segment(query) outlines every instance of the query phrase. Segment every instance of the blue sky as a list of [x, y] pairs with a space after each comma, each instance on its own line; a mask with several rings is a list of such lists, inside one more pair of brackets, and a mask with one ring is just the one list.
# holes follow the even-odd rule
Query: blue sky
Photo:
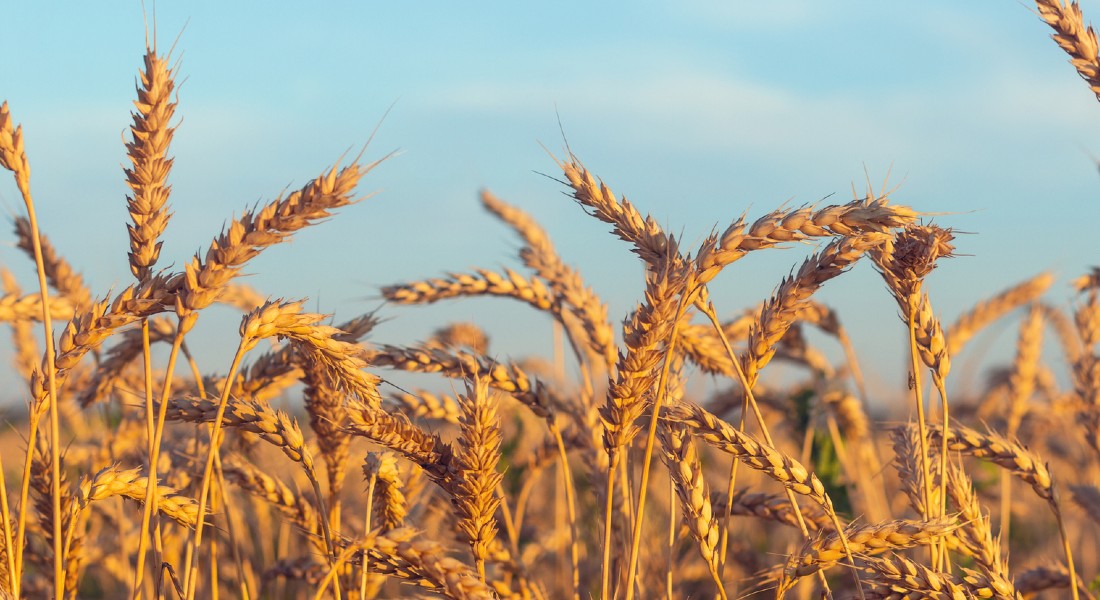
[[[642, 293], [641, 269], [626, 247], [563, 195], [549, 152], [562, 155], [558, 114], [572, 150], [616, 191], [693, 244], [746, 211], [754, 218], [780, 204], [847, 201], [868, 175], [878, 187], [888, 175], [895, 201], [941, 215], [935, 221], [960, 230], [957, 258], [941, 263], [928, 288], [945, 323], [975, 301], [1043, 269], [1060, 277], [1049, 299], [1064, 306], [1072, 296], [1066, 282], [1098, 261], [1093, 231], [1100, 211], [1100, 177], [1091, 155], [1100, 156], [1100, 107], [1029, 7], [1018, 3], [790, 1], [782, 4], [737, 2], [541, 3], [284, 3], [160, 2], [156, 9], [160, 47], [166, 50], [178, 35], [181, 123], [174, 143], [173, 211], [160, 264], [180, 266], [245, 207], [306, 182], [348, 150], [359, 148], [392, 105], [367, 156], [401, 150], [365, 180], [361, 190], [376, 195], [254, 261], [247, 281], [271, 296], [310, 297], [312, 308], [346, 317], [377, 307], [377, 286], [479, 267], [516, 267], [514, 236], [479, 208], [476, 192], [484, 186], [535, 215], [620, 320]], [[42, 228], [101, 294], [128, 284], [123, 141], [145, 38], [139, 2], [97, 3], [26, 3], [8, 8], [0, 44], [0, 94], [24, 129]], [[883, 397], [904, 390], [902, 328], [876, 272], [862, 265], [824, 288], [821, 298], [840, 311]], [[415, 308], [386, 307], [378, 341], [413, 344], [447, 321], [472, 320], [486, 327], [500, 356], [547, 351], [550, 328], [545, 318], [504, 300], [478, 300]], [[719, 308], [729, 315], [763, 300], [812, 246], [752, 255], [723, 274], [713, 287]], [[236, 337], [236, 317], [225, 312], [204, 319], [205, 370], [224, 371]], [[0, 260], [34, 288], [29, 263], [9, 244], [0, 247]], [[1010, 357], [1015, 335], [1007, 330], [982, 342], [995, 357]], [[11, 213], [22, 209], [13, 184], [0, 183], [0, 204]], [[962, 356], [956, 360], [956, 380], [975, 379]], [[1086, 18], [1100, 16], [1100, 2], [1082, 2]]]

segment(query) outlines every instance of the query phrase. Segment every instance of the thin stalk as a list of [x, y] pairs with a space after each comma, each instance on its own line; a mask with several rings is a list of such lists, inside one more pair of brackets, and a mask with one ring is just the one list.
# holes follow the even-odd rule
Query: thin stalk
[[679, 324], [686, 308], [685, 295], [681, 296], [667, 344], [662, 370], [658, 380], [644, 454], [641, 479], [638, 490], [637, 512], [634, 521], [631, 550], [628, 569], [626, 600], [633, 600], [635, 586], [631, 584], [635, 578], [639, 553], [649, 477], [651, 469], [651, 460], [656, 438], [656, 430], [659, 421], [658, 417], [666, 395], [665, 391], [671, 366]]
[[[17, 185], [24, 201], [28, 215], [42, 305], [42, 319], [45, 342], [46, 371], [48, 390], [49, 426], [51, 461], [51, 488], [53, 527], [54, 585], [58, 600], [63, 600], [65, 575], [63, 559], [61, 520], [60, 473], [60, 443], [59, 418], [55, 360], [55, 348], [50, 310], [49, 292], [42, 252], [40, 236], [34, 204], [29, 188], [29, 174], [24, 177], [16, 177]], [[25, 504], [21, 504], [21, 515], [26, 512]], [[33, 446], [28, 446], [28, 455], [33, 451]]]
[[[144, 377], [145, 409], [147, 441], [147, 452], [150, 459], [154, 454], [153, 447], [156, 434], [156, 425], [153, 395], [153, 391], [149, 327], [148, 318], [142, 318], [141, 325]], [[151, 506], [156, 503], [155, 491], [147, 488], [146, 501], [146, 507], [143, 512], [142, 530], [139, 536], [136, 567], [133, 580], [131, 597], [136, 600], [140, 593], [145, 567], [146, 546], [148, 542], [148, 524], [145, 518], [145, 514], [151, 514]], [[148, 488], [155, 487], [155, 475], [150, 475]], [[151, 474], [154, 468], [149, 468]]]
[[[946, 434], [949, 430], [949, 413], [948, 398], [944, 382], [940, 376], [933, 374], [933, 380], [941, 399], [942, 413], [942, 430], [945, 434], [941, 436], [942, 440], [940, 451], [940, 460], [939, 471], [942, 483], [946, 485], [948, 458], [948, 438]], [[938, 570], [945, 571], [945, 564], [948, 559], [947, 545], [945, 543], [941, 548], [939, 561], [936, 566]], [[940, 496], [940, 503], [938, 516], [947, 515], [947, 496], [946, 489], [942, 489]], [[1002, 539], [1008, 540], [1007, 536]]]
[[673, 600], [673, 556], [676, 537], [676, 496], [675, 482], [671, 476], [669, 479], [669, 527], [668, 536], [665, 595], [667, 600]]
[[[916, 307], [912, 302], [908, 302], [907, 320], [909, 333], [912, 385], [917, 409], [918, 421], [920, 464], [923, 482], [922, 492], [923, 496], [923, 517], [927, 519], [936, 516], [930, 503], [933, 496], [928, 453], [928, 438], [920, 373], [921, 371], [919, 352], [917, 347], [915, 319]], [[938, 564], [938, 545], [930, 542], [929, 547], [930, 556], [933, 564]]]
[[557, 445], [564, 482], [567, 509], [571, 535], [570, 554], [571, 573], [572, 579], [574, 600], [579, 600], [580, 596], [579, 567], [579, 544], [577, 526], [577, 520], [575, 504], [575, 493], [566, 448], [560, 430], [552, 420], [548, 419], [548, 425]]
[[[246, 350], [246, 340], [242, 339], [235, 354], [224, 385], [217, 411], [210, 434], [208, 453], [201, 483], [200, 490], [198, 511], [199, 519], [193, 539], [189, 546], [191, 550], [185, 563], [184, 576], [184, 583], [187, 600], [193, 600], [197, 585], [192, 573], [194, 557], [200, 547], [205, 523], [204, 517], [206, 509], [215, 454], [220, 444], [223, 417], [228, 403], [233, 381]], [[166, 410], [167, 399], [162, 402], [161, 411]], [[177, 342], [181, 337], [177, 336]]]
[[[149, 450], [149, 479], [139, 541], [138, 561], [143, 559], [149, 531], [154, 514], [152, 507], [157, 505], [157, 499], [159, 482], [157, 472], [160, 450], [163, 437], [169, 396], [176, 364], [185, 333], [182, 322], [177, 325], [177, 332], [174, 337], [162, 388], [160, 403], [156, 421], [154, 425], [154, 435]], [[203, 513], [199, 513], [200, 526], [203, 519]], [[185, 581], [188, 575], [185, 571], [184, 575]], [[143, 569], [139, 568], [139, 574]]]
[[[373, 499], [378, 477], [377, 473], [372, 473], [368, 483], [364, 520], [364, 535], [370, 532], [371, 528], [373, 507]], [[360, 581], [360, 598], [363, 599], [367, 598], [367, 589], [369, 577], [369, 568], [368, 551], [364, 550], [362, 556], [362, 565]]]
[[509, 544], [509, 549], [516, 563], [520, 565], [520, 559], [519, 542], [517, 529], [503, 486], [498, 483], [495, 489], [495, 493], [500, 499], [499, 509], [501, 513], [501, 518]]
[[604, 534], [603, 539], [604, 545], [601, 572], [601, 600], [611, 600], [609, 585], [609, 580], [611, 556], [611, 546], [614, 490], [615, 473], [618, 469], [621, 458], [620, 453], [615, 449], [609, 449], [609, 462], [607, 478]]
[[40, 408], [32, 403], [29, 407], [29, 429], [27, 443], [27, 450], [24, 462], [23, 475], [21, 483], [19, 510], [19, 516], [17, 527], [15, 554], [15, 571], [13, 576], [17, 581], [21, 581], [23, 557], [26, 539], [25, 534], [27, 516], [29, 512], [28, 507], [30, 477], [33, 459], [32, 449], [36, 447], [37, 441], [37, 435], [41, 418], [40, 413]]
[[[5, 476], [2, 461], [2, 457], [0, 457], [0, 516], [3, 520], [2, 526], [3, 540], [6, 549], [12, 549], [12, 538], [10, 514]], [[19, 597], [18, 578], [16, 574], [14, 558], [14, 552], [10, 551], [6, 553], [6, 566], [9, 576], [9, 591], [14, 599]]]
[[220, 455], [216, 456], [215, 465], [217, 482], [221, 492], [221, 500], [223, 504], [227, 531], [229, 539], [231, 554], [237, 569], [240, 598], [244, 600], [249, 600], [251, 596], [249, 583], [246, 576], [247, 572], [243, 565], [245, 561], [241, 554], [233, 516], [234, 512], [224, 477]]
[[1057, 504], [1056, 498], [1051, 502], [1059, 527], [1060, 534], [1069, 574], [1069, 585], [1072, 592], [1072, 596], [1073, 600], [1079, 600], [1078, 583], [1072, 553], [1064, 520], [1061, 512]]

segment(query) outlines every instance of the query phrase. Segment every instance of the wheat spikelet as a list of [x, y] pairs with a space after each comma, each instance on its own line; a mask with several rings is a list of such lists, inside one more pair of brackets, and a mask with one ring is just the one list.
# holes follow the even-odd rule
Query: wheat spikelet
[[304, 356], [327, 375], [329, 384], [337, 391], [345, 391], [374, 406], [378, 406], [382, 402], [376, 387], [381, 379], [364, 371], [367, 364], [362, 357], [363, 351], [358, 345], [339, 339], [346, 333], [334, 327], [318, 324], [326, 315], [300, 312], [303, 302], [284, 302], [278, 300], [271, 301], [249, 313], [242, 320], [240, 328], [243, 349], [253, 346], [261, 339], [272, 337], [287, 338], [293, 343], [300, 356]]
[[485, 578], [484, 565], [488, 548], [497, 533], [495, 513], [500, 503], [495, 491], [504, 476], [496, 470], [501, 458], [501, 434], [496, 402], [488, 390], [488, 382], [475, 379], [473, 385], [467, 384], [466, 394], [460, 397], [463, 414], [460, 423], [459, 451], [455, 453], [454, 504], [457, 511], [459, 528], [470, 545], [481, 579]]
[[751, 251], [768, 248], [787, 242], [801, 241], [816, 237], [841, 236], [854, 236], [865, 233], [882, 233], [912, 223], [920, 214], [905, 206], [888, 204], [886, 197], [874, 198], [869, 196], [843, 205], [834, 205], [819, 209], [812, 206], [804, 206], [795, 210], [779, 209], [760, 218], [748, 227], [743, 215], [729, 226], [721, 235], [704, 243], [697, 256], [696, 262], [701, 282], [710, 281], [722, 269]]
[[17, 185], [21, 192], [29, 188], [29, 182], [30, 170], [24, 147], [21, 125], [14, 128], [8, 104], [5, 100], [0, 106], [0, 166], [12, 172], [15, 177]]
[[868, 572], [872, 575], [865, 581], [870, 589], [867, 598], [925, 598], [929, 600], [965, 600], [971, 598], [987, 598], [999, 600], [1017, 600], [1010, 583], [1002, 580], [991, 580], [965, 568], [962, 576], [939, 572], [899, 556], [867, 559]]
[[[1038, 495], [1049, 502], [1053, 502], [1053, 482], [1047, 466], [1038, 456], [1019, 444], [1012, 442], [993, 432], [984, 434], [961, 425], [950, 427], [946, 437], [948, 450], [970, 455], [988, 460], [1006, 469], [1023, 480], [1029, 483]], [[930, 426], [929, 431], [931, 438], [942, 439], [942, 427]]]
[[380, 522], [378, 526], [384, 531], [403, 527], [405, 519], [408, 514], [408, 503], [405, 495], [402, 490], [404, 483], [400, 475], [395, 454], [388, 452], [381, 453], [368, 453], [364, 460], [363, 471], [364, 475], [368, 480], [375, 476], [377, 481], [374, 492], [375, 498], [374, 508]]
[[[87, 507], [91, 502], [98, 501], [114, 496], [123, 496], [143, 503], [147, 497], [148, 477], [142, 476], [139, 468], [125, 470], [115, 466], [100, 469], [93, 477], [84, 477], [73, 494], [72, 510], [75, 512]], [[175, 489], [165, 485], [158, 485], [157, 511], [186, 527], [192, 528], [197, 525], [199, 517], [197, 502], [189, 497], [178, 494]]]
[[1072, 493], [1074, 502], [1083, 510], [1095, 521], [1100, 522], [1100, 488], [1094, 485], [1086, 484], [1070, 485], [1069, 487]]
[[686, 425], [693, 434], [716, 448], [732, 455], [754, 469], [762, 472], [796, 493], [806, 496], [824, 508], [828, 514], [832, 514], [832, 505], [820, 480], [794, 459], [744, 433], [698, 406], [690, 404], [680, 404], [668, 407], [665, 418]]
[[562, 170], [570, 187], [573, 191], [573, 197], [583, 206], [592, 211], [590, 214], [598, 219], [614, 226], [614, 235], [634, 245], [634, 252], [652, 269], [662, 269], [666, 262], [666, 257], [675, 253], [675, 241], [665, 234], [657, 222], [649, 215], [644, 216], [628, 201], [624, 197], [620, 203], [609, 187], [597, 180], [579, 161], [576, 157], [571, 155], [568, 162], [558, 161], [558, 165]]
[[760, 370], [767, 365], [773, 355], [779, 342], [794, 323], [797, 315], [803, 308], [806, 300], [827, 281], [841, 274], [867, 251], [884, 242], [888, 237], [882, 234], [866, 234], [858, 237], [842, 237], [832, 242], [819, 253], [807, 258], [796, 274], [784, 279], [777, 290], [761, 309], [749, 335], [748, 350], [743, 361], [745, 374], [750, 387], [754, 384]]
[[720, 586], [721, 582], [718, 572], [719, 555], [716, 550], [719, 539], [719, 526], [711, 502], [709, 488], [706, 483], [697, 451], [690, 439], [685, 428], [677, 424], [667, 424], [659, 429], [659, 437], [663, 450], [663, 458], [675, 485], [677, 495], [680, 501], [683, 519], [712, 575]]
[[1016, 437], [1021, 421], [1028, 411], [1028, 403], [1035, 390], [1039, 362], [1042, 349], [1042, 326], [1043, 322], [1041, 309], [1034, 304], [1021, 324], [1017, 344], [1017, 350], [1009, 380], [1009, 399], [1008, 424], [1006, 430], [1008, 438]]
[[1100, 100], [1100, 59], [1098, 59], [1098, 43], [1096, 34], [1091, 25], [1086, 27], [1078, 1], [1072, 0], [1068, 6], [1061, 0], [1036, 0], [1039, 16], [1056, 32], [1050, 37], [1070, 56], [1070, 62]]
[[604, 446], [610, 453], [629, 444], [640, 430], [636, 422], [648, 406], [647, 395], [653, 393], [658, 380], [667, 351], [666, 342], [673, 330], [673, 325], [678, 319], [679, 297], [687, 288], [687, 275], [676, 270], [671, 260], [665, 262], [663, 268], [648, 273], [645, 300], [634, 312], [625, 324], [623, 337], [627, 353], [620, 353], [616, 373], [610, 381], [606, 401], [599, 411], [604, 427]]
[[418, 536], [417, 532], [408, 528], [400, 528], [378, 536], [373, 541], [373, 549], [381, 554], [401, 559], [424, 573], [424, 577], [440, 588], [446, 596], [460, 600], [495, 600], [496, 594], [470, 571], [469, 567], [454, 559], [446, 556], [441, 545], [430, 541], [412, 541]]
[[[799, 522], [794, 509], [785, 495], [740, 490], [735, 492], [731, 504], [727, 504], [727, 500], [724, 493], [714, 493], [711, 502], [714, 514], [725, 514], [728, 508], [730, 515], [749, 516], [781, 523], [796, 528], [800, 527]], [[817, 505], [798, 506], [802, 514], [808, 531], [813, 533], [834, 528], [829, 516], [823, 513]]]
[[1025, 599], [1032, 598], [1036, 593], [1053, 589], [1061, 589], [1070, 587], [1071, 582], [1068, 570], [1062, 565], [1050, 565], [1033, 567], [1019, 572], [1014, 579], [1014, 583], [1017, 590]]
[[246, 262], [257, 255], [265, 248], [284, 241], [295, 232], [331, 215], [331, 210], [353, 203], [352, 193], [361, 178], [381, 161], [366, 165], [354, 162], [338, 170], [334, 167], [298, 190], [285, 197], [280, 197], [261, 208], [248, 211], [229, 225], [212, 243], [204, 258], [197, 255], [186, 265], [184, 280], [178, 293], [177, 312], [184, 320], [184, 331], [193, 325], [194, 313], [212, 304], [222, 292], [224, 287], [235, 277]]
[[1008, 575], [1008, 565], [1001, 552], [1000, 539], [993, 536], [988, 517], [984, 512], [969, 478], [961, 468], [952, 464], [948, 469], [947, 491], [959, 514], [960, 526], [954, 533], [964, 551], [973, 557], [982, 570], [989, 575], [1007, 579]]
[[[20, 295], [16, 294], [6, 294], [0, 298], [0, 322], [14, 323], [24, 321], [40, 321], [42, 317], [42, 300], [39, 294]], [[71, 319], [74, 313], [71, 302], [64, 297], [51, 297], [49, 309], [51, 318], [56, 319]]]
[[366, 438], [403, 456], [422, 468], [429, 477], [438, 484], [445, 487], [454, 476], [455, 464], [455, 454], [450, 444], [443, 442], [437, 434], [430, 434], [413, 424], [402, 413], [390, 414], [360, 403], [351, 403], [348, 407], [348, 423], [346, 428], [349, 433]]
[[[296, 421], [281, 411], [274, 411], [265, 405], [254, 401], [246, 400], [232, 400], [227, 403], [222, 421], [222, 425], [251, 433], [280, 449], [292, 461], [300, 463], [309, 471], [313, 471], [314, 466], [311, 454], [306, 447], [303, 435]], [[166, 412], [166, 420], [196, 423], [213, 423], [218, 413], [218, 403], [209, 400], [198, 398], [175, 398], [169, 401]]]
[[[12, 346], [14, 350], [14, 365], [23, 380], [29, 381], [33, 373], [40, 365], [41, 352], [29, 321], [20, 319], [10, 322]], [[0, 268], [0, 278], [6, 298], [21, 298], [21, 290], [14, 277], [6, 268]], [[40, 307], [36, 316], [41, 317]]]
[[[846, 528], [845, 535], [852, 552], [863, 556], [931, 544], [955, 530], [959, 525], [955, 518], [941, 517], [927, 521], [916, 521], [902, 519], [867, 525], [851, 525]], [[806, 541], [802, 548], [789, 557], [779, 587], [780, 592], [791, 589], [798, 579], [833, 566], [846, 556], [837, 531], [822, 532], [818, 537]]]
[[157, 240], [163, 232], [170, 216], [165, 208], [170, 192], [167, 179], [173, 160], [166, 155], [175, 131], [169, 124], [173, 117], [177, 104], [171, 100], [175, 86], [173, 70], [168, 67], [167, 58], [159, 57], [155, 49], [147, 47], [144, 59], [144, 69], [140, 74], [140, 82], [137, 86], [136, 112], [132, 113], [131, 141], [126, 144], [127, 154], [133, 166], [124, 169], [131, 194], [127, 196], [128, 211], [134, 224], [127, 226], [130, 240], [130, 269], [138, 281], [148, 277], [159, 256], [161, 245]]
[[305, 407], [309, 417], [309, 421], [326, 467], [326, 472], [329, 485], [330, 504], [336, 507], [343, 485], [349, 453], [348, 448], [351, 438], [340, 426], [346, 419], [343, 395], [330, 379], [327, 371], [317, 362], [308, 362], [304, 367], [304, 384]]
[[[938, 463], [929, 464], [930, 486], [926, 486], [923, 472], [920, 464], [919, 441], [917, 429], [911, 426], [894, 429], [891, 433], [895, 455], [894, 463], [902, 488], [914, 510], [921, 515], [930, 514], [930, 506], [939, 506], [941, 502], [942, 486]], [[930, 488], [932, 493], [926, 504], [924, 493], [925, 488]]]
[[[677, 328], [676, 348], [706, 373], [724, 375], [732, 379], [737, 378], [733, 363], [712, 325], [681, 323]], [[738, 318], [723, 324], [723, 332], [729, 342], [733, 342], [746, 339], [755, 320], [755, 314], [745, 314]]]
[[225, 477], [250, 494], [262, 500], [279, 511], [293, 523], [308, 533], [317, 534], [319, 517], [314, 506], [304, 497], [288, 487], [280, 480], [262, 471], [246, 460], [230, 456], [223, 459], [222, 469]]
[[440, 349], [424, 347], [413, 348], [382, 345], [366, 355], [372, 366], [393, 368], [408, 371], [426, 373], [439, 373], [451, 378], [485, 378], [493, 388], [510, 393], [530, 408], [539, 416], [544, 417], [550, 414], [552, 402], [548, 391], [536, 382], [532, 383], [525, 372], [516, 365], [499, 363], [479, 356], [463, 352], [451, 352]]
[[[132, 329], [120, 333], [117, 341], [100, 361], [90, 383], [78, 391], [77, 400], [82, 407], [86, 407], [98, 400], [106, 399], [117, 383], [123, 376], [123, 370], [143, 353], [142, 333], [140, 329]], [[175, 334], [175, 326], [167, 318], [151, 318], [149, 322], [149, 344], [171, 341]]]
[[[389, 396], [390, 403], [401, 409], [403, 413], [413, 418], [423, 418], [437, 420], [457, 425], [461, 416], [461, 409], [457, 399], [449, 395], [437, 394], [423, 390], [416, 390], [415, 393], [396, 393]], [[384, 406], [390, 406], [389, 402]]]
[[528, 279], [509, 269], [502, 274], [484, 269], [479, 269], [472, 273], [449, 273], [446, 278], [437, 278], [385, 287], [381, 291], [383, 297], [388, 301], [400, 304], [425, 304], [453, 298], [485, 295], [516, 298], [542, 311], [558, 311], [559, 309], [549, 289], [539, 279]]

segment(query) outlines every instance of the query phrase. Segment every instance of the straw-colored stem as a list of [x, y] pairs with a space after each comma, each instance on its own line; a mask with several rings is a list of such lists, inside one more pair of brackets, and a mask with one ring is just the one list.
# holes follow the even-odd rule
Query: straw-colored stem
[[[151, 522], [154, 517], [152, 507], [157, 505], [158, 483], [157, 470], [161, 445], [163, 438], [168, 400], [171, 389], [173, 374], [185, 333], [184, 325], [181, 321], [177, 326], [177, 330], [169, 357], [162, 388], [160, 405], [154, 427], [154, 435], [149, 448], [149, 481], [139, 540], [138, 560], [142, 561], [146, 550]], [[139, 562], [138, 573], [142, 571], [142, 562]], [[136, 585], [135, 594], [142, 588]], [[185, 571], [184, 576], [186, 582], [188, 575]]]
[[[945, 383], [942, 377], [933, 372], [933, 380], [941, 399], [942, 421], [943, 431], [949, 431], [949, 406]], [[944, 435], [941, 441], [939, 470], [941, 481], [941, 486], [946, 486], [946, 481], [948, 469], [948, 436]], [[948, 557], [946, 544], [940, 546], [941, 549], [939, 559], [936, 564], [936, 569], [947, 571], [946, 564]], [[947, 516], [947, 493], [941, 490], [939, 512], [936, 516]]]
[[1072, 596], [1073, 600], [1079, 600], [1079, 596], [1076, 572], [1072, 554], [1071, 546], [1069, 542], [1068, 534], [1062, 514], [1055, 499], [1051, 504], [1054, 509], [1055, 516], [1059, 526], [1059, 530], [1069, 574], [1069, 586], [1072, 591]]
[[[142, 318], [141, 327], [143, 362], [143, 381], [144, 385], [147, 444], [148, 455], [150, 458], [154, 455], [153, 446], [156, 435], [156, 420], [154, 407], [150, 345], [150, 334], [148, 318]], [[143, 516], [142, 527], [137, 554], [137, 561], [131, 591], [131, 597], [136, 600], [139, 596], [145, 568], [146, 545], [148, 541], [148, 523], [145, 519], [144, 514], [148, 514], [155, 502], [155, 491], [151, 489], [157, 487], [154, 483], [156, 476], [150, 467], [150, 484], [147, 491], [146, 506]]]
[[27, 441], [22, 480], [21, 484], [19, 508], [19, 517], [17, 525], [15, 556], [15, 571], [12, 577], [19, 581], [21, 580], [24, 550], [25, 550], [27, 516], [30, 512], [28, 503], [30, 482], [32, 470], [33, 456], [31, 449], [36, 447], [40, 418], [40, 409], [32, 404], [30, 408], [29, 421], [29, 431]]
[[9, 591], [13, 598], [18, 598], [18, 578], [15, 576], [14, 557], [12, 542], [10, 512], [9, 508], [6, 482], [3, 466], [2, 457], [0, 457], [0, 518], [4, 519], [0, 528], [2, 530], [4, 547], [6, 550], [6, 567], [8, 574]]
[[[222, 429], [222, 422], [229, 399], [231, 388], [231, 383], [235, 378], [242, 359], [247, 349], [246, 340], [242, 339], [234, 356], [219, 403], [217, 412], [211, 428], [208, 451], [200, 487], [198, 515], [205, 514], [215, 454], [220, 444], [220, 437]], [[185, 562], [184, 575], [184, 585], [187, 600], [193, 600], [197, 586], [197, 576], [192, 571], [194, 558], [201, 546], [202, 536], [205, 524], [204, 520], [200, 520], [196, 527], [196, 532], [189, 547], [190, 553]], [[162, 411], [166, 409], [167, 399], [162, 400]]]
[[682, 295], [675, 314], [673, 325], [670, 332], [661, 373], [657, 383], [644, 453], [641, 478], [638, 488], [638, 500], [632, 535], [632, 542], [628, 568], [626, 600], [632, 600], [634, 596], [634, 584], [640, 548], [642, 528], [647, 495], [649, 478], [652, 465], [652, 456], [656, 440], [656, 433], [659, 420], [659, 414], [665, 400], [667, 383], [675, 348], [678, 327], [686, 307], [685, 296]]
[[676, 484], [674, 479], [669, 477], [669, 497], [668, 504], [670, 508], [669, 513], [669, 523], [667, 553], [666, 575], [665, 580], [666, 585], [665, 595], [667, 600], [672, 600], [674, 577], [673, 569], [674, 563], [674, 549], [677, 537], [677, 523], [676, 512], [674, 508], [676, 501]]
[[231, 554], [237, 569], [239, 592], [241, 600], [249, 600], [251, 596], [250, 589], [242, 556], [233, 517], [234, 513], [222, 469], [221, 458], [217, 455], [215, 465], [218, 486], [222, 490], [221, 501], [224, 506], [224, 511], [227, 531], [229, 539]]
[[[926, 519], [936, 516], [932, 511], [931, 501], [933, 497], [928, 452], [928, 435], [926, 425], [920, 371], [921, 373], [920, 359], [916, 337], [916, 307], [910, 301], [907, 316], [910, 346], [911, 372], [910, 384], [914, 393], [918, 419], [918, 438], [921, 473], [923, 482], [922, 493], [922, 506], [925, 514], [920, 515]], [[929, 544], [932, 562], [937, 563], [937, 544]]]
[[[49, 426], [51, 459], [51, 489], [53, 522], [54, 582], [55, 592], [59, 600], [64, 596], [65, 571], [63, 561], [60, 485], [60, 447], [61, 443], [57, 402], [57, 387], [55, 361], [55, 348], [50, 310], [49, 292], [36, 213], [29, 187], [29, 171], [25, 172], [16, 172], [16, 181], [27, 210], [42, 306], [41, 318], [44, 329], [46, 374], [48, 389]], [[26, 513], [25, 504], [21, 504], [21, 513]]]
[[618, 469], [621, 459], [620, 452], [614, 448], [609, 448], [609, 463], [607, 476], [606, 495], [605, 518], [603, 540], [603, 553], [601, 571], [601, 600], [611, 600], [610, 591], [611, 543], [613, 532], [612, 522], [613, 516], [615, 474]]
[[564, 482], [566, 498], [566, 504], [571, 536], [570, 551], [570, 561], [574, 600], [579, 600], [580, 596], [579, 565], [579, 534], [577, 530], [577, 522], [575, 492], [565, 444], [559, 428], [552, 419], [547, 419], [548, 425], [557, 445]]
[[[373, 471], [369, 477], [366, 498], [366, 503], [364, 517], [364, 536], [372, 530], [372, 518], [374, 494], [378, 479], [377, 471]], [[367, 598], [367, 589], [370, 570], [368, 557], [368, 553], [365, 549], [362, 554], [362, 566], [360, 580], [360, 598]]]

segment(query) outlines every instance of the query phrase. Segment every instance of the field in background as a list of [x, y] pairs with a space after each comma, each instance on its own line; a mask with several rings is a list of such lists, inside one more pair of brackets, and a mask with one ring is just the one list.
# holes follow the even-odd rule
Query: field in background
[[[607, 186], [570, 149], [557, 158], [555, 176], [580, 209], [604, 223], [641, 262], [643, 299], [628, 315], [613, 315], [530, 215], [485, 190], [481, 205], [516, 236], [522, 269], [480, 269], [385, 286], [380, 292], [390, 304], [424, 304], [490, 296], [518, 302], [554, 322], [553, 361], [500, 357], [476, 323], [444, 322], [423, 341], [377, 339], [374, 331], [387, 309], [339, 320], [306, 309], [313, 304], [245, 286], [237, 276], [259, 253], [354, 207], [362, 184], [390, 157], [350, 156], [301, 187], [235, 216], [199, 255], [166, 269], [159, 250], [170, 219], [171, 142], [178, 122], [174, 62], [148, 47], [126, 146], [131, 284], [121, 290], [90, 290], [78, 272], [80, 257], [61, 256], [37, 222], [30, 167], [15, 109], [0, 108], [0, 165], [11, 173], [27, 212], [14, 220], [17, 245], [35, 262], [39, 280], [18, 282], [4, 270], [0, 319], [8, 324], [30, 411], [0, 445], [0, 595], [19, 597], [385, 598], [422, 595], [458, 598], [676, 598], [766, 596], [861, 598], [1094, 598], [1100, 583], [1100, 374], [1100, 269], [1079, 276], [1068, 309], [1046, 273], [1026, 274], [1010, 290], [973, 290], [975, 306], [952, 323], [940, 322], [927, 276], [960, 245], [948, 223], [869, 185], [847, 201], [738, 216], [704, 240], [684, 241]], [[871, 413], [861, 362], [836, 311], [814, 295], [860, 261], [872, 264], [895, 305], [910, 362], [906, 403]], [[756, 307], [727, 306], [708, 286], [743, 257], [797, 243], [818, 247]], [[973, 393], [952, 395], [950, 381], [969, 376], [951, 363], [979, 331], [994, 323], [1008, 323], [1016, 333], [1014, 359]], [[1098, 44], [1076, 6], [1040, 0], [1039, 14], [1100, 99]], [[188, 347], [188, 334], [218, 304], [242, 311], [228, 364], [211, 364]], [[393, 370], [447, 377], [452, 393], [397, 388], [387, 380]], [[695, 397], [689, 380], [704, 375], [722, 383], [714, 395]], [[791, 365], [776, 378], [772, 362]]]

